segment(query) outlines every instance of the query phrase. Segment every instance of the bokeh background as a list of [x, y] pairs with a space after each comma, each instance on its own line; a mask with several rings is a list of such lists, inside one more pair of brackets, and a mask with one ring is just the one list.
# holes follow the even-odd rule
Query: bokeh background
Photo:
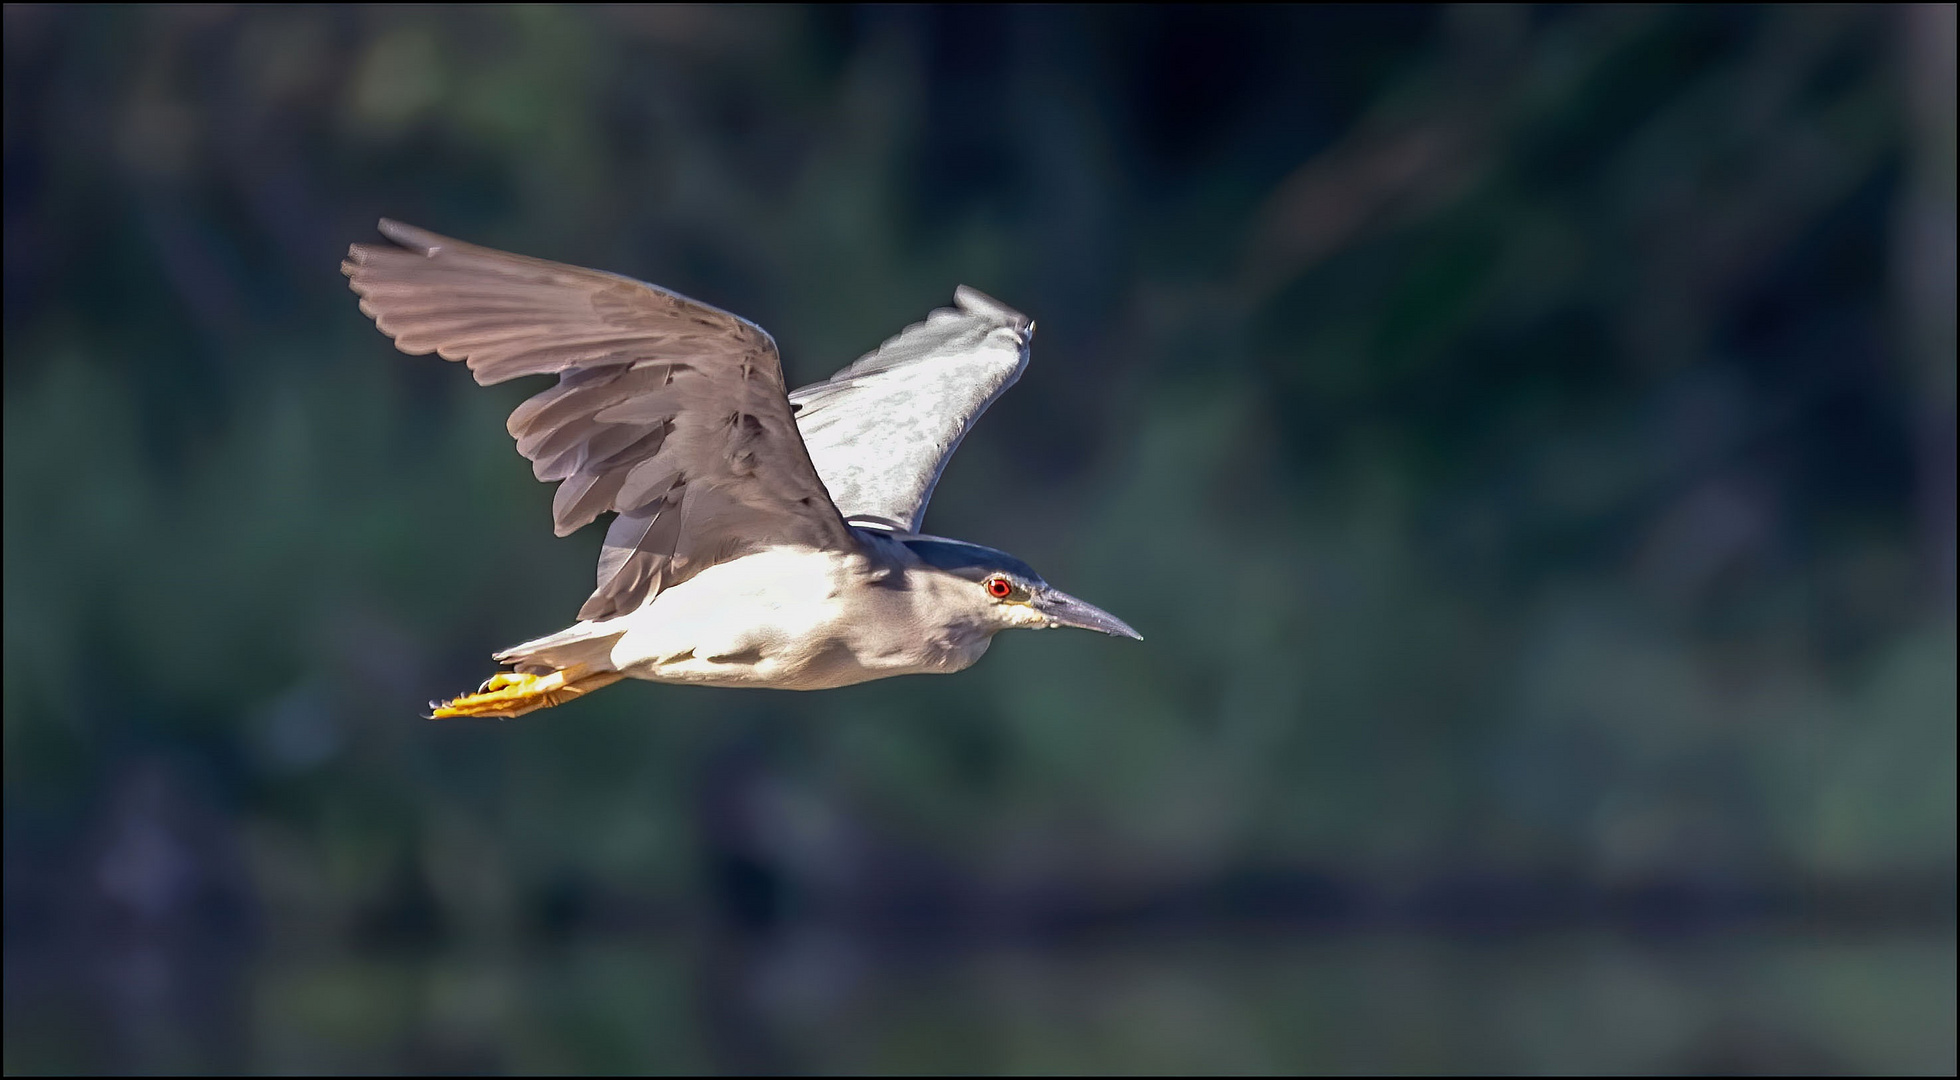
[[[5, 14], [5, 1066], [7, 1071], [1928, 1071], [1955, 1070], [1955, 28], [1953, 7], [1096, 9], [8, 8]], [[599, 529], [563, 541], [501, 421], [532, 384], [478, 389], [457, 366], [397, 354], [357, 311], [336, 264], [383, 214], [481, 243], [651, 279], [754, 318], [778, 337], [792, 384], [820, 379], [971, 283], [1040, 320], [1033, 364], [954, 460], [928, 528], [1007, 549], [1143, 630], [1144, 644], [1073, 633], [1004, 635], [975, 670], [804, 695], [629, 684], [513, 723], [424, 723], [419, 710], [489, 675], [491, 650], [565, 625], [587, 592]]]

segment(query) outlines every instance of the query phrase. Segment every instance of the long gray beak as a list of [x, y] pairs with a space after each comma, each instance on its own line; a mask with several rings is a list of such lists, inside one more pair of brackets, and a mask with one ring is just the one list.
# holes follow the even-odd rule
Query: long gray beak
[[1142, 635], [1118, 618], [1096, 607], [1058, 590], [1048, 589], [1037, 593], [1033, 600], [1034, 607], [1054, 620], [1057, 625], [1088, 629], [1110, 635], [1142, 640]]

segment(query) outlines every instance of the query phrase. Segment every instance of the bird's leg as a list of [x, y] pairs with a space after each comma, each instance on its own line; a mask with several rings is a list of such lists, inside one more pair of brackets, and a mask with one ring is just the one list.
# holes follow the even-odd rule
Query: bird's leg
[[581, 665], [541, 675], [501, 672], [486, 680], [479, 692], [432, 704], [431, 718], [472, 717], [510, 718], [540, 709], [555, 706], [615, 682], [623, 677], [622, 673], [608, 671], [588, 674]]

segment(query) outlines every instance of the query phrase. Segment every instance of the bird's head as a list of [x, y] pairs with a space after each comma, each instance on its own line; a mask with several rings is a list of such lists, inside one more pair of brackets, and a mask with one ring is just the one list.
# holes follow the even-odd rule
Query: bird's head
[[1075, 627], [1141, 640], [1141, 635], [1117, 617], [1051, 586], [1025, 562], [1001, 551], [969, 543], [933, 537], [918, 537], [901, 541], [926, 565], [959, 581], [952, 590], [963, 608], [994, 629]]

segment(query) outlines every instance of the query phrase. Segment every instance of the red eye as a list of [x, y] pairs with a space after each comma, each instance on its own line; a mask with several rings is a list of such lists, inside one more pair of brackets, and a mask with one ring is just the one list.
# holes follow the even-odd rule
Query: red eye
[[1002, 577], [994, 577], [986, 580], [985, 587], [990, 595], [998, 599], [1005, 598], [1013, 592], [1013, 585], [1006, 579]]

